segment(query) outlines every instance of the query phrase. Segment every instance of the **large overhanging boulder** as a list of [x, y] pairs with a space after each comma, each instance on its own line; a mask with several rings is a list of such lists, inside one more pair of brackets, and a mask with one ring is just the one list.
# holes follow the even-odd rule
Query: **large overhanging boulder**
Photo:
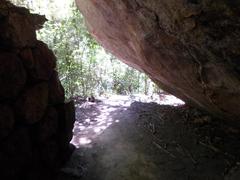
[[173, 94], [187, 102], [198, 106], [207, 110], [213, 114], [227, 119], [240, 120], [240, 28], [240, 1], [236, 1], [220, 0], [216, 1], [210, 0], [76, 0], [78, 7], [84, 16], [89, 30], [94, 37], [107, 49], [128, 65], [132, 66], [144, 72], [163, 89]]

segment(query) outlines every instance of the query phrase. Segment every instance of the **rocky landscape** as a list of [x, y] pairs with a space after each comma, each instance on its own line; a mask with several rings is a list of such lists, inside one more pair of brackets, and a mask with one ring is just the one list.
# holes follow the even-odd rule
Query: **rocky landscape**
[[[120, 108], [115, 118], [121, 117], [126, 124], [119, 124], [119, 129], [110, 130], [99, 140], [100, 144], [96, 144], [96, 150], [106, 143], [110, 147], [99, 153], [90, 156], [99, 163], [94, 163], [90, 172], [97, 172], [93, 178], [106, 180], [104, 173], [111, 173], [107, 178], [111, 180], [117, 173], [121, 178], [121, 173], [116, 168], [118, 164], [111, 164], [113, 158], [119, 156], [112, 151], [131, 146], [129, 151], [118, 151], [122, 156], [114, 162], [123, 162], [123, 170], [136, 179], [147, 177], [151, 179], [162, 177], [166, 179], [178, 177], [185, 179], [211, 179], [232, 178], [231, 172], [239, 168], [239, 151], [240, 89], [240, 17], [240, 1], [212, 0], [76, 0], [77, 5], [84, 17], [89, 30], [94, 37], [107, 49], [127, 64], [146, 73], [159, 87], [185, 101], [188, 105], [181, 108], [177, 108], [145, 104], [133, 104], [130, 109]], [[0, 179], [52, 179], [55, 171], [65, 163], [73, 149], [69, 144], [72, 138], [72, 131], [75, 118], [75, 109], [73, 101], [65, 102], [64, 91], [56, 70], [56, 57], [46, 44], [36, 39], [36, 32], [46, 21], [45, 17], [30, 13], [28, 9], [17, 7], [5, 0], [0, 0], [0, 153]], [[126, 127], [138, 126], [150, 129], [151, 136]], [[190, 105], [202, 109], [218, 118], [212, 118], [208, 113], [193, 114]], [[151, 159], [154, 162], [149, 170], [150, 174], [138, 174], [139, 170], [145, 172], [143, 167], [148, 167]], [[163, 141], [152, 143], [153, 139], [152, 134]], [[110, 141], [105, 141], [106, 136], [114, 139]], [[126, 158], [128, 152], [133, 156]], [[150, 148], [149, 141], [155, 148]], [[179, 165], [179, 160], [186, 162]], [[131, 145], [131, 141], [138, 142]], [[102, 157], [103, 162], [97, 158]], [[226, 122], [231, 122], [229, 127]], [[113, 171], [108, 171], [109, 166]], [[123, 114], [124, 111], [131, 114]], [[238, 173], [235, 177], [239, 179]], [[161, 134], [160, 130], [166, 134]], [[200, 174], [204, 170], [205, 174]]]

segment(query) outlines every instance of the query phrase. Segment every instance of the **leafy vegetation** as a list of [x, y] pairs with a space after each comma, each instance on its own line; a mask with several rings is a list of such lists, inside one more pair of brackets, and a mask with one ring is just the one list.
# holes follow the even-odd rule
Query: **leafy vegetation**
[[57, 66], [60, 78], [61, 81], [65, 89], [67, 97], [97, 95], [112, 93], [123, 94], [141, 93], [148, 94], [159, 90], [150, 79], [144, 74], [124, 64], [108, 53], [92, 38], [85, 27], [83, 17], [77, 9], [73, 1], [73, 0], [66, 1], [56, 0], [10, 0], [15, 4], [29, 8], [32, 12], [36, 13], [45, 14], [48, 20], [45, 24], [43, 29], [38, 32], [38, 38], [48, 44], [49, 48], [53, 50], [58, 60]]

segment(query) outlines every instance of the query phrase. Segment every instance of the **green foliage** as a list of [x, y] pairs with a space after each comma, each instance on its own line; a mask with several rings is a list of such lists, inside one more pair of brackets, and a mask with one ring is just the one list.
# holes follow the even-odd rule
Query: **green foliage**
[[[88, 32], [84, 24], [84, 19], [78, 10], [72, 0], [66, 1], [69, 3], [63, 5], [61, 0], [12, 0], [15, 4], [27, 7], [34, 12], [47, 14], [46, 15], [49, 21], [45, 23], [44, 28], [38, 32], [38, 38], [48, 44], [49, 48], [53, 50], [58, 60], [57, 65], [57, 69], [59, 73], [60, 79], [65, 89], [67, 98], [75, 96], [88, 96], [92, 94], [115, 93], [120, 94], [143, 93], [148, 94], [156, 90], [156, 87], [146, 75], [135, 70], [122, 63], [111, 55], [105, 52], [105, 51], [91, 36]], [[61, 11], [66, 13], [61, 14], [57, 11]]]

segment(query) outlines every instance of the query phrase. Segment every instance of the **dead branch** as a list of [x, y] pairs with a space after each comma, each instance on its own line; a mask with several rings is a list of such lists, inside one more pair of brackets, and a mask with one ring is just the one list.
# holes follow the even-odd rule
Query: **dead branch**
[[180, 144], [177, 143], [177, 144], [179, 147], [180, 148], [181, 148], [186, 155], [190, 158], [194, 165], [196, 165], [198, 162], [194, 159], [192, 154], [189, 150], [185, 148]]
[[169, 155], [173, 158], [175, 158], [177, 157], [170, 152], [157, 143], [155, 142], [152, 143], [158, 148], [165, 152], [165, 153]]

